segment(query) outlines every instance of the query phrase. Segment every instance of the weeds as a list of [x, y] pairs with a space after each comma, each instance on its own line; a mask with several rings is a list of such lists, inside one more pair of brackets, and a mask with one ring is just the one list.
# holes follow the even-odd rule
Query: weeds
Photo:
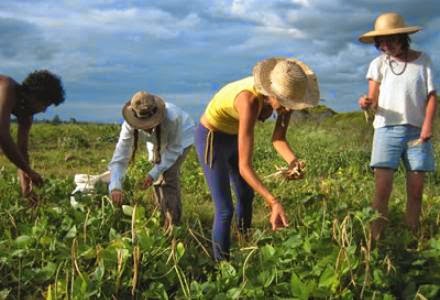
[[[165, 232], [150, 190], [140, 191], [136, 185], [151, 166], [141, 155], [128, 173], [124, 185], [126, 203], [120, 208], [112, 206], [105, 186], [98, 188], [95, 193], [75, 195], [75, 201], [70, 201], [70, 192], [74, 189], [73, 178], [74, 173], [98, 174], [104, 171], [113, 151], [118, 128], [112, 125], [62, 124], [55, 128], [49, 124], [37, 124], [31, 139], [50, 141], [46, 144], [32, 143], [32, 157], [45, 158], [34, 161], [35, 167], [46, 175], [46, 184], [37, 192], [40, 202], [35, 209], [30, 209], [20, 195], [14, 167], [0, 157], [3, 166], [0, 170], [0, 299], [44, 298], [49, 299], [170, 299], [261, 299], [268, 298], [323, 299], [434, 299], [440, 297], [440, 225], [439, 171], [427, 176], [420, 232], [416, 237], [402, 226], [403, 203], [406, 196], [404, 174], [400, 171], [396, 173], [394, 191], [390, 204], [390, 221], [382, 241], [373, 246], [369, 225], [378, 215], [369, 208], [373, 190], [373, 178], [368, 166], [371, 132], [360, 113], [334, 116], [320, 123], [295, 124], [289, 131], [288, 138], [298, 158], [307, 160], [307, 171], [301, 180], [280, 182], [270, 175], [283, 163], [267, 141], [273, 127], [270, 123], [257, 128], [254, 163], [256, 170], [283, 204], [289, 219], [289, 228], [272, 233], [267, 220], [268, 211], [260, 197], [255, 198], [253, 227], [245, 237], [234, 231], [230, 261], [217, 264], [212, 261], [210, 234], [213, 215], [213, 205], [194, 151], [190, 152], [182, 168], [183, 210], [182, 225]], [[76, 148], [67, 162], [58, 149]], [[79, 128], [85, 140], [70, 134]]]

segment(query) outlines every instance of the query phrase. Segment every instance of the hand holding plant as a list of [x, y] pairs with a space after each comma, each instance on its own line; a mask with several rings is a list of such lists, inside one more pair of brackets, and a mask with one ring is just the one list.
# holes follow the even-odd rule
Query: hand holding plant
[[363, 110], [366, 122], [370, 122], [371, 121], [374, 119], [375, 112], [375, 108], [373, 107], [373, 103], [372, 99], [365, 95], [364, 95], [360, 97], [358, 101], [359, 105], [361, 108]]
[[[20, 184], [22, 194], [28, 201], [30, 206], [33, 207], [37, 206], [38, 202], [38, 197], [33, 191], [33, 186], [34, 182], [29, 174], [21, 170], [18, 170], [18, 173]], [[41, 177], [38, 173], [34, 172], [32, 174], [37, 180], [38, 185], [42, 185], [42, 179]]]
[[289, 164], [287, 171], [283, 173], [285, 179], [288, 180], [302, 179], [304, 177], [305, 173], [305, 161], [296, 159]]
[[267, 176], [268, 177], [275, 177], [286, 180], [296, 180], [304, 178], [305, 172], [305, 161], [295, 159], [297, 160], [292, 161], [287, 168], [285, 167], [276, 167], [277, 171]]

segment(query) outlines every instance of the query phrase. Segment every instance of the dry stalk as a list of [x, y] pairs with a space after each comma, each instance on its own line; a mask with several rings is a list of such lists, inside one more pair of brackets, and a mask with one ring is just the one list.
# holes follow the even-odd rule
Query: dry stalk
[[277, 171], [271, 174], [266, 176], [266, 178], [273, 178], [282, 179], [286, 181], [291, 180], [296, 180], [301, 179], [304, 177], [305, 173], [305, 162], [301, 160], [296, 160], [287, 167], [275, 167]]
[[361, 249], [361, 254], [362, 252], [364, 256], [365, 270], [364, 281], [362, 287], [360, 297], [362, 299], [364, 299], [364, 293], [365, 289], [368, 284], [369, 280], [369, 272], [370, 266], [369, 262], [370, 258], [368, 252], [366, 248], [362, 246]]
[[116, 292], [120, 291], [119, 290], [121, 277], [122, 277], [123, 269], [123, 253], [122, 249], [117, 249], [117, 269], [118, 275], [117, 273], [116, 288]]
[[246, 257], [243, 264], [243, 284], [245, 283], [247, 279], [246, 274], [246, 267], [250, 258], [259, 248], [254, 246], [255, 247], [251, 247], [239, 249], [242, 251], [245, 250], [251, 250], [249, 254]]
[[122, 249], [117, 249], [117, 268], [118, 274], [121, 273], [122, 269], [123, 261], [123, 256]]
[[344, 218], [340, 226], [337, 219], [334, 219], [332, 229], [333, 238], [335, 239], [340, 247], [340, 251], [339, 251], [335, 266], [337, 270], [342, 267], [343, 262], [346, 261], [349, 267], [351, 277], [350, 281], [353, 286], [356, 286], [356, 282], [355, 282], [347, 249], [351, 245], [352, 239], [352, 232], [348, 228], [351, 221], [351, 217], [349, 215]]
[[167, 259], [166, 264], [170, 263], [170, 261], [175, 257], [175, 253], [176, 241], [174, 237], [171, 241], [171, 251]]
[[414, 139], [407, 142], [407, 146], [410, 147], [414, 147], [419, 145], [423, 143], [423, 140], [419, 138], [418, 139]]
[[335, 218], [332, 223], [332, 235], [333, 239], [337, 242], [339, 246], [342, 246], [340, 242], [340, 233], [339, 222], [337, 218]]
[[344, 219], [341, 224], [341, 243], [345, 248], [349, 246], [351, 244], [352, 238], [352, 233], [350, 229], [348, 228], [352, 228], [350, 226], [351, 222], [351, 218], [348, 214]]
[[343, 261], [347, 261], [348, 267], [349, 265], [350, 275], [350, 282], [355, 288], [356, 284], [356, 281], [355, 281], [351, 263], [346, 248], [342, 247], [341, 246], [335, 265], [335, 269], [338, 270], [343, 267], [342, 266]]
[[367, 241], [366, 246], [367, 247], [361, 246], [361, 253], [363, 253], [364, 258], [365, 270], [364, 281], [361, 292], [361, 299], [363, 299], [363, 296], [366, 286], [369, 285], [370, 271], [371, 255], [371, 231], [369, 235], [370, 237]]
[[140, 254], [140, 250], [139, 246], [134, 246], [133, 251], [133, 269], [132, 286], [132, 290], [131, 292], [132, 296], [135, 296], [138, 280], [139, 270]]
[[417, 290], [417, 292], [414, 298], [414, 299], [419, 300], [419, 299], [422, 300], [427, 300], [429, 299], [424, 296], [425, 295], [420, 294]]
[[17, 226], [14, 218], [10, 213], [8, 210], [7, 213], [14, 228], [15, 229], [17, 229]]
[[136, 216], [137, 204], [135, 204], [133, 208], [132, 215], [131, 226], [132, 244], [134, 245], [136, 241], [136, 234], [135, 230]]
[[363, 110], [365, 119], [366, 122], [369, 123], [374, 119], [375, 114], [375, 110], [374, 110], [370, 108]]
[[187, 279], [183, 271], [179, 268], [178, 263], [178, 261], [176, 253], [176, 248], [177, 244], [175, 238], [173, 238], [172, 241], [170, 256], [167, 262], [171, 259], [173, 260], [173, 265], [172, 269], [174, 269], [178, 278], [181, 287], [186, 299], [190, 299], [190, 287], [189, 287]]
[[174, 226], [173, 223], [171, 214], [168, 210], [163, 214], [165, 214], [165, 218], [163, 229], [164, 227], [164, 234], [168, 236], [169, 236], [172, 234]]
[[77, 253], [78, 243], [76, 238], [75, 237], [72, 243], [71, 249], [71, 253], [72, 265], [73, 265], [76, 272], [78, 273], [82, 280], [85, 280], [83, 275], [82, 274], [79, 268], [79, 266], [77, 260]]
[[203, 245], [193, 232], [190, 227], [189, 229], [188, 227], [188, 231], [192, 237], [196, 240], [197, 244], [201, 247], [204, 253], [210, 258], [211, 258], [211, 257], [208, 251]]
[[[377, 106], [373, 106], [371, 105], [363, 109], [365, 119], [367, 123], [368, 123], [374, 120], [375, 114], [377, 110]], [[363, 95], [363, 97], [368, 98], [367, 95]]]
[[90, 208], [88, 208], [88, 209], [84, 223], [83, 230], [83, 238], [85, 244], [87, 240], [87, 224], [91, 210], [90, 212]]
[[383, 262], [386, 266], [387, 274], [388, 274], [392, 271], [394, 271], [395, 273], [396, 270], [389, 256], [387, 254], [386, 257], [385, 257]]

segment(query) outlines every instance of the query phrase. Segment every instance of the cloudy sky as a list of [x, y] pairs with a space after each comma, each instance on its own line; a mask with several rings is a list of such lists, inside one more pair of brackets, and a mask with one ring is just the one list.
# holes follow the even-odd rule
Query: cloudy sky
[[51, 118], [56, 114], [66, 120], [73, 118], [84, 121], [121, 122], [121, 105], [139, 90], [146, 90], [157, 94], [187, 110], [197, 118], [215, 91], [225, 83], [250, 75], [253, 66], [257, 61], [272, 56], [292, 56], [304, 61], [317, 73], [320, 84], [322, 103], [340, 112], [357, 110], [357, 98], [366, 91], [365, 73], [369, 63], [378, 53], [374, 47], [358, 43], [357, 36], [372, 29], [375, 18], [383, 12], [396, 11], [404, 16], [407, 24], [424, 27], [423, 31], [412, 35], [413, 48], [428, 52], [437, 68], [436, 85], [440, 87], [440, 17], [437, 0], [200, 0], [45, 0], [0, 0], [0, 72], [20, 81], [30, 72], [36, 69], [48, 69], [61, 76], [66, 90], [66, 103], [52, 108], [38, 118]]

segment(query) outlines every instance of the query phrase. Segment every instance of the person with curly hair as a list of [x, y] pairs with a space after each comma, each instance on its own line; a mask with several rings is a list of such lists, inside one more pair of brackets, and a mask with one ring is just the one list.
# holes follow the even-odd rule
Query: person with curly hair
[[[21, 84], [8, 76], [0, 74], [0, 146], [5, 156], [18, 168], [18, 172], [22, 194], [31, 201], [35, 200], [32, 193], [32, 185], [40, 186], [43, 182], [41, 175], [32, 169], [29, 163], [28, 147], [28, 143], [30, 131], [33, 121], [33, 115], [46, 110], [49, 106], [53, 104], [57, 106], [65, 100], [65, 92], [60, 78], [56, 75], [46, 70], [38, 70], [29, 74]], [[15, 143], [10, 133], [11, 115], [16, 116], [17, 128], [17, 140]]]

